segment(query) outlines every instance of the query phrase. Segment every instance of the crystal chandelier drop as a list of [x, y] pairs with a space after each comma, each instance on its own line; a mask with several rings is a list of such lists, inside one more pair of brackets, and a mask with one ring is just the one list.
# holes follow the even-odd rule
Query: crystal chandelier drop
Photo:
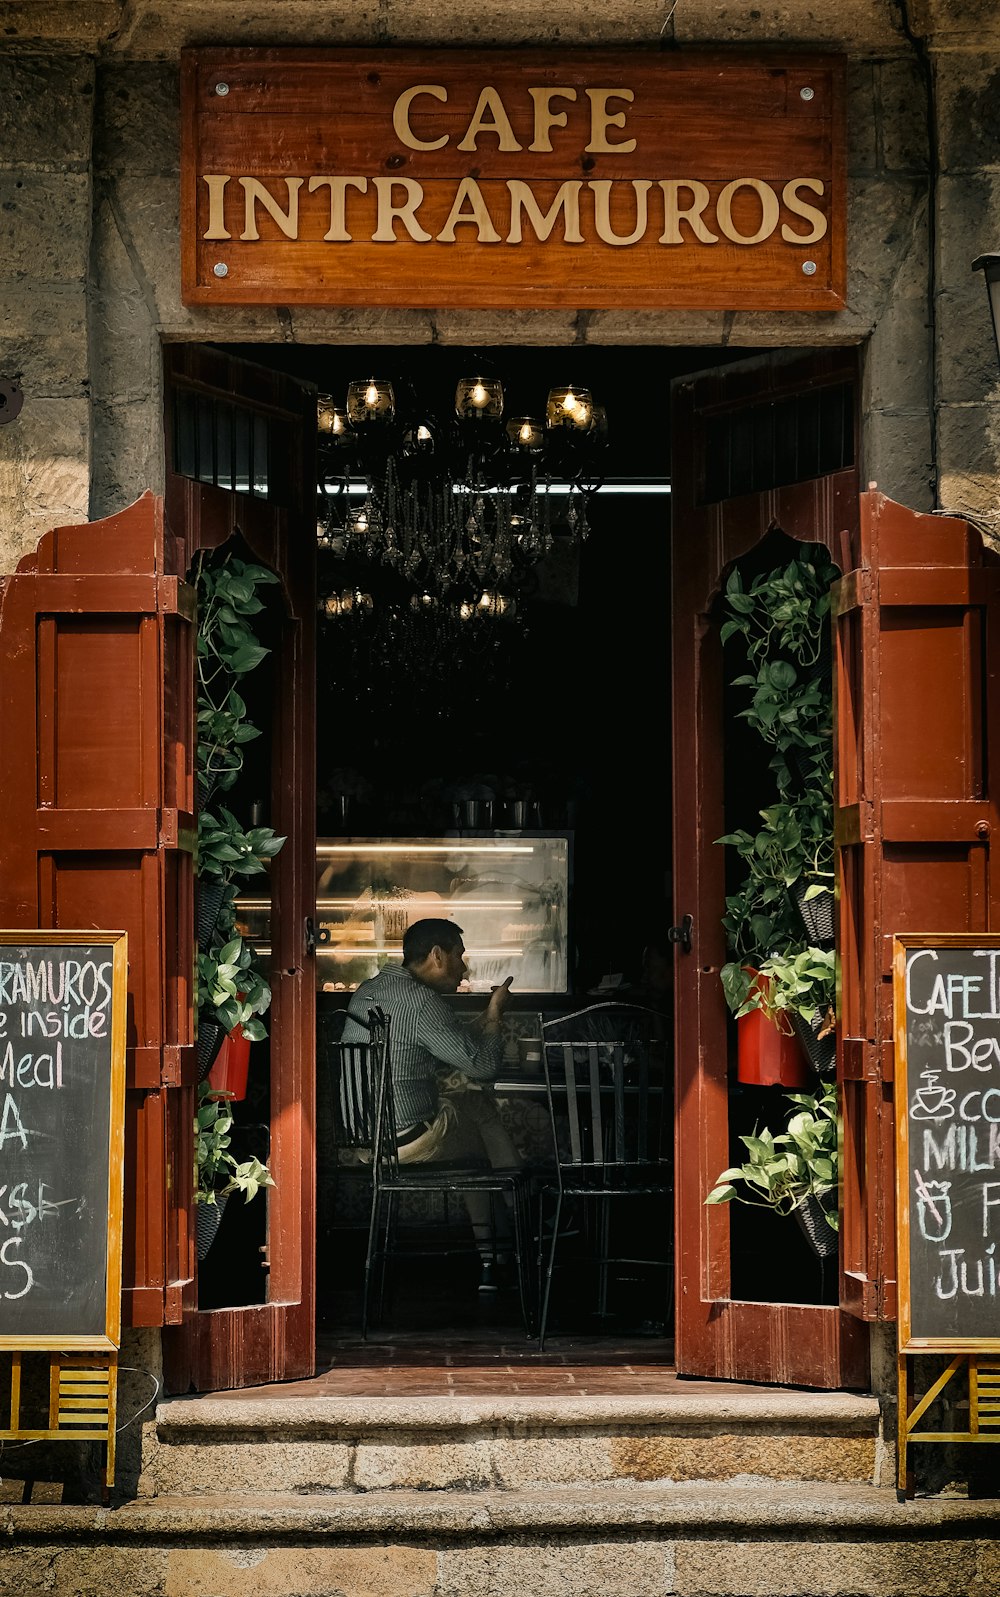
[[320, 508], [318, 534], [320, 545], [346, 560], [360, 558], [393, 571], [416, 593], [416, 604], [448, 594], [461, 604], [499, 614], [513, 607], [509, 598], [527, 571], [550, 551], [558, 526], [582, 541], [588, 536], [588, 503], [601, 484], [599, 465], [607, 435], [606, 416], [587, 388], [566, 386], [550, 390], [544, 420], [525, 415], [504, 419], [503, 386], [497, 378], [479, 375], [458, 381], [453, 415], [442, 417], [422, 412], [415, 404], [399, 403], [393, 382], [375, 377], [350, 383], [343, 409], [327, 394], [319, 395]]

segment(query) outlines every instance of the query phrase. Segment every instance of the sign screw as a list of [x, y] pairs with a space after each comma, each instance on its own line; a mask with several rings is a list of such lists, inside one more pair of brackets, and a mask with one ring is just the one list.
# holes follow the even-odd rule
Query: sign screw
[[815, 92], [813, 88], [808, 86], [806, 86], [800, 89], [800, 97], [802, 100], [807, 102], [813, 100]]
[[[215, 88], [215, 92], [217, 96], [223, 97], [229, 94], [230, 90], [229, 84], [224, 81], [216, 82]], [[812, 91], [809, 91], [809, 96], [811, 99]], [[805, 90], [802, 94], [805, 95]]]
[[817, 263], [811, 260], [806, 260], [802, 265], [802, 273], [809, 276], [815, 275], [817, 271]]
[[228, 265], [223, 262], [216, 262], [213, 268], [214, 275], [219, 278], [223, 278], [227, 276], [229, 271]]

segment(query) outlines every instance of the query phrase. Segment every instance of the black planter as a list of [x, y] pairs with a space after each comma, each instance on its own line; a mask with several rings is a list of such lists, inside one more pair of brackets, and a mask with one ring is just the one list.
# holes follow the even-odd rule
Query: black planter
[[820, 1076], [827, 1077], [832, 1076], [835, 1070], [836, 1058], [836, 1039], [833, 1030], [821, 1038], [818, 1034], [824, 1019], [823, 1013], [818, 1010], [814, 1016], [812, 1022], [806, 1021], [798, 1011], [791, 1010], [791, 1017], [797, 1035], [809, 1059], [811, 1066]]
[[829, 1258], [836, 1254], [838, 1249], [838, 1233], [828, 1224], [822, 1203], [814, 1195], [809, 1195], [798, 1204], [793, 1212], [801, 1230], [815, 1253], [821, 1258]]
[[832, 946], [835, 940], [835, 901], [833, 892], [827, 889], [807, 900], [805, 896], [811, 884], [807, 878], [801, 878], [793, 884], [792, 892], [810, 943], [814, 946], [825, 948]]
[[209, 1074], [221, 1049], [226, 1033], [224, 1026], [218, 1020], [200, 1016], [196, 1046], [196, 1055], [198, 1067], [198, 1083], [204, 1081]]
[[203, 950], [208, 949], [226, 894], [226, 883], [210, 878], [197, 883], [196, 931], [199, 947]]
[[196, 1240], [198, 1261], [202, 1263], [215, 1241], [229, 1194], [217, 1195], [214, 1205], [198, 1203], [196, 1217]]

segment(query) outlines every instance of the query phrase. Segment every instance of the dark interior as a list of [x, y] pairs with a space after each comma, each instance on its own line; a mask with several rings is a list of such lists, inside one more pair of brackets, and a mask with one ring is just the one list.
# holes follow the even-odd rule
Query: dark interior
[[[620, 975], [622, 995], [670, 1013], [671, 813], [685, 792], [671, 777], [670, 634], [669, 384], [674, 376], [724, 361], [720, 351], [586, 348], [475, 350], [456, 348], [269, 348], [233, 352], [283, 369], [340, 398], [350, 381], [383, 374], [433, 412], [448, 413], [457, 380], [475, 368], [502, 378], [506, 414], [538, 413], [550, 385], [567, 380], [588, 387], [608, 411], [609, 439], [585, 542], [557, 525], [554, 549], [517, 584], [516, 613], [464, 631], [417, 614], [399, 637], [399, 620], [360, 634], [319, 613], [317, 835], [394, 838], [440, 836], [454, 824], [449, 795], [464, 788], [515, 792], [529, 802], [533, 827], [573, 833], [568, 992], [545, 998], [515, 991], [512, 1008], [557, 1013], [585, 1007], [603, 976]], [[474, 1256], [399, 1266], [388, 1333], [475, 1338], [506, 1335], [518, 1311], [512, 1301], [484, 1313], [476, 1297]], [[335, 1177], [320, 1123], [320, 1324], [355, 1339], [365, 1216], [344, 1197], [345, 1180]], [[554, 1331], [652, 1337], [661, 1351], [672, 1329], [670, 1294], [662, 1272], [621, 1271], [604, 1322], [595, 1323], [587, 1277], [585, 1225], [569, 1287], [557, 1296]], [[823, 1302], [832, 1285], [807, 1253], [788, 1261], [789, 1228], [768, 1214], [735, 1208], [735, 1295]], [[232, 1203], [199, 1296], [203, 1307], [264, 1300], [264, 1205]], [[395, 576], [366, 561], [364, 568], [319, 549], [319, 598], [358, 582], [379, 601], [392, 598]], [[629, 1231], [627, 1252], [667, 1257], [671, 1222], [661, 1203], [645, 1202], [613, 1222]], [[253, 1049], [249, 1096], [237, 1111], [237, 1136], [256, 1152], [266, 1140], [267, 1048]], [[738, 730], [727, 750], [742, 809], [755, 808], [754, 748], [741, 748]], [[734, 1087], [733, 1132], [778, 1111], [776, 1095]], [[250, 755], [237, 799], [246, 806], [268, 790], [269, 739], [266, 734]], [[337, 807], [335, 774], [346, 767], [362, 775], [348, 818]], [[319, 993], [319, 1068], [323, 1071], [323, 1039], [346, 994]], [[255, 699], [266, 726], [270, 688], [261, 672]], [[644, 482], [659, 492], [633, 491]]]

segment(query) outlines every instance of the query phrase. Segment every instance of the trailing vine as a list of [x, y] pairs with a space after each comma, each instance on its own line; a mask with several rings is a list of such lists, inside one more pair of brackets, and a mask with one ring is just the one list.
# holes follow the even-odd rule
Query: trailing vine
[[[251, 620], [265, 609], [256, 591], [278, 580], [272, 572], [231, 555], [216, 563], [202, 550], [194, 567], [197, 598], [197, 774], [199, 805], [196, 874], [202, 899], [215, 889], [201, 929], [196, 972], [196, 1006], [200, 1027], [214, 1021], [228, 1034], [239, 1025], [245, 1038], [257, 1042], [268, 1035], [262, 1018], [271, 1005], [271, 988], [257, 961], [252, 943], [237, 930], [235, 902], [240, 880], [261, 873], [286, 842], [269, 827], [243, 825], [231, 808], [212, 800], [233, 788], [243, 767], [245, 746], [262, 734], [250, 720], [237, 684], [267, 657], [269, 650], [259, 641]], [[196, 1117], [196, 1196], [199, 1202], [214, 1203], [217, 1196], [239, 1189], [250, 1199], [261, 1185], [274, 1185], [266, 1166], [254, 1158], [240, 1165], [228, 1151], [232, 1113], [203, 1080]]]

